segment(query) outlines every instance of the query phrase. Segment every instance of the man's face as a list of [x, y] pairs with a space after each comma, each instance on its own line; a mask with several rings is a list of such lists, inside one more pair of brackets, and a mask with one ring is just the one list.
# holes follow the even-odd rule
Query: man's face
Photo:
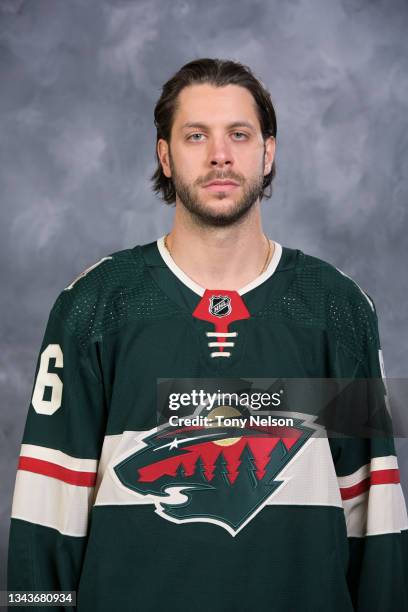
[[[165, 141], [161, 141], [164, 155], [161, 159], [165, 176], [171, 176], [178, 200], [202, 224], [216, 226], [226, 226], [234, 223], [244, 216], [259, 199], [262, 189], [264, 176], [270, 172], [276, 143], [272, 137], [264, 143], [253, 97], [246, 88], [235, 85], [229, 85], [219, 88], [206, 84], [185, 87], [180, 94], [172, 128], [169, 149]], [[217, 179], [234, 181], [234, 185], [207, 185]]]

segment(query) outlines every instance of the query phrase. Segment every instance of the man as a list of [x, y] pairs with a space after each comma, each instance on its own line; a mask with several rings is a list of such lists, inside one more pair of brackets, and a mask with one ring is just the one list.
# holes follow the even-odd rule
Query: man
[[[228, 415], [246, 423], [242, 406], [214, 402], [210, 411], [201, 404], [186, 413], [192, 418], [210, 414], [210, 422], [173, 420], [177, 410], [169, 401], [192, 398], [203, 380], [239, 386], [243, 379], [382, 379], [384, 374], [374, 302], [356, 283], [329, 263], [267, 238], [262, 230], [260, 203], [275, 174], [276, 117], [268, 92], [247, 67], [235, 62], [202, 58], [185, 65], [166, 83], [155, 111], [158, 168], [152, 178], [155, 190], [169, 204], [175, 202], [174, 224], [169, 234], [147, 244], [115, 252], [91, 266], [61, 292], [52, 308], [40, 353], [21, 451], [12, 508], [9, 556], [9, 590], [76, 590], [78, 611], [186, 610], [226, 612], [268, 609], [277, 612], [400, 612], [408, 609], [408, 522], [392, 437], [315, 437], [316, 417], [298, 403], [293, 420], [286, 427], [224, 426]], [[160, 411], [164, 388], [164, 417], [156, 414], [157, 398]], [[380, 410], [386, 411], [386, 398], [382, 390]]]

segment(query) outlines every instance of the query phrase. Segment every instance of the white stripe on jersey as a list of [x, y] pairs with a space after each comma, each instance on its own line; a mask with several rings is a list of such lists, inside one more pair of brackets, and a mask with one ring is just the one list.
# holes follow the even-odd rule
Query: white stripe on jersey
[[380, 484], [369, 487], [371, 488], [360, 495], [348, 500], [343, 501], [348, 537], [361, 537], [391, 533], [398, 533], [403, 530], [408, 529], [408, 519], [403, 492], [400, 484]]
[[12, 518], [19, 519], [58, 530], [62, 535], [81, 537], [87, 534], [89, 514], [93, 501], [94, 488], [90, 487], [76, 486], [48, 476], [19, 469], [17, 473], [11, 513]]
[[92, 472], [97, 470], [98, 464], [98, 460], [77, 458], [58, 450], [42, 446], [27, 444], [22, 444], [21, 449], [20, 456], [23, 456], [51, 462], [71, 470], [79, 471]]
[[337, 478], [338, 482], [340, 488], [344, 488], [354, 486], [360, 483], [361, 481], [370, 476], [370, 471], [384, 470], [389, 469], [398, 469], [397, 457], [393, 455], [377, 457], [372, 458], [370, 463], [363, 466], [353, 473], [349, 475]]
[[375, 312], [374, 304], [365, 291], [360, 287], [356, 281], [345, 273], [340, 269], [335, 266], [334, 266], [338, 272], [339, 272], [344, 276], [351, 280], [358, 288], [364, 296], [369, 304], [373, 312]]
[[[343, 499], [343, 503], [348, 537], [364, 537], [370, 535], [379, 535], [389, 533], [397, 533], [408, 528], [408, 519], [403, 491], [399, 482], [391, 482], [393, 473], [398, 471], [398, 461], [395, 455], [374, 457], [369, 464], [363, 466], [351, 474], [338, 478], [339, 486], [343, 493], [348, 490], [356, 489], [356, 494], [351, 493], [350, 499]], [[382, 484], [373, 484], [369, 486], [371, 478], [379, 474], [386, 482], [388, 473], [390, 482]], [[365, 488], [364, 483], [368, 489], [358, 494], [359, 486]]]
[[[146, 431], [126, 431], [120, 434], [105, 437], [100, 460], [82, 459], [70, 456], [57, 450], [33, 445], [22, 445], [21, 458], [53, 464], [74, 473], [84, 479], [98, 468], [95, 486], [70, 484], [62, 479], [42, 473], [18, 469], [12, 508], [12, 517], [53, 528], [65, 535], [84, 537], [87, 533], [89, 514], [92, 506], [115, 505], [138, 505], [153, 504], [158, 512], [164, 497], [152, 495], [142, 495], [124, 486], [118, 479], [113, 468], [120, 460], [141, 448], [142, 439], [154, 430]], [[327, 438], [310, 438], [279, 474], [277, 479], [283, 483], [263, 502], [260, 510], [265, 506], [327, 506], [343, 508], [349, 538], [397, 532], [408, 528], [408, 520], [403, 493], [399, 483], [375, 484], [359, 494], [359, 485], [368, 479], [371, 473], [391, 473], [398, 470], [397, 458], [393, 455], [373, 458], [371, 463], [363, 466], [351, 474], [337, 478]], [[166, 503], [181, 503], [186, 500], [181, 486], [170, 488]], [[349, 499], [341, 499], [345, 490], [352, 495]]]

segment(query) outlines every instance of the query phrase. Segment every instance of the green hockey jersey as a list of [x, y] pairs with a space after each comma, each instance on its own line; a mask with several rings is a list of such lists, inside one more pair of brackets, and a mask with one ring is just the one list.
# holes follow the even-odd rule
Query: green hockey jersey
[[307, 436], [307, 422], [296, 426], [296, 435], [257, 435], [248, 430], [240, 436], [210, 435], [198, 426], [170, 433], [157, 422], [157, 380], [269, 378], [379, 378], [386, 389], [377, 317], [373, 300], [352, 279], [327, 262], [276, 242], [272, 260], [260, 276], [238, 291], [203, 288], [187, 276], [172, 259], [161, 239], [110, 254], [86, 270], [60, 293], [51, 310], [39, 354], [16, 475], [9, 540], [8, 590], [76, 590], [78, 612], [144, 611], [247, 612], [259, 609], [280, 612], [408, 612], [408, 521], [392, 436], [375, 438]]

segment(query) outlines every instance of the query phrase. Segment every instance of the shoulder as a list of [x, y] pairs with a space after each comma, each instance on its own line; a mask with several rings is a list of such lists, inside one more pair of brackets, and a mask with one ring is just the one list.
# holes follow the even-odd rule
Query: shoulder
[[121, 324], [126, 316], [132, 297], [137, 296], [139, 300], [146, 289], [146, 281], [143, 260], [140, 254], [140, 247], [136, 247], [121, 250], [105, 255], [87, 267], [70, 282], [58, 295], [51, 309], [51, 315], [55, 315], [61, 319], [70, 332], [77, 336], [82, 346], [86, 345], [89, 340], [97, 338], [104, 332]]
[[300, 278], [309, 283], [309, 290], [314, 282], [323, 293], [327, 300], [340, 304], [349, 303], [358, 305], [365, 310], [375, 313], [375, 305], [373, 299], [364, 288], [361, 283], [334, 264], [321, 258], [309, 254], [299, 250], [299, 264], [298, 268]]
[[139, 253], [139, 248], [137, 247], [120, 250], [103, 256], [80, 272], [64, 289], [63, 292], [70, 292], [80, 294], [85, 291], [99, 291], [102, 289], [107, 292], [119, 284], [128, 282], [129, 278], [135, 279], [135, 274], [141, 267], [142, 262]]
[[313, 304], [313, 311], [322, 325], [332, 337], [359, 356], [364, 355], [367, 345], [379, 345], [377, 315], [374, 300], [361, 285], [361, 283], [333, 264], [327, 261], [300, 251], [297, 279], [304, 300], [308, 303]]

